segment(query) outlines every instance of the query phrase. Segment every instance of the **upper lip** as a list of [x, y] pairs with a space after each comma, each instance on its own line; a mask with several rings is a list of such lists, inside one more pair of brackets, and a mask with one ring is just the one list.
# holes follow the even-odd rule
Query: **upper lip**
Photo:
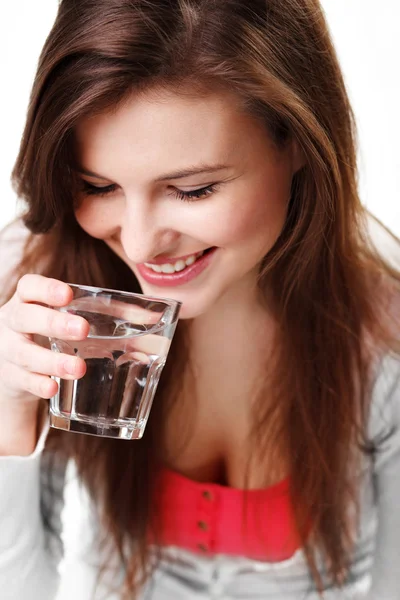
[[182, 260], [184, 261], [191, 256], [198, 254], [201, 252], [206, 251], [204, 250], [206, 249], [195, 252], [193, 252], [184, 256], [178, 257], [162, 257], [152, 260], [147, 261], [146, 262], [141, 264], [153, 264], [157, 265], [168, 264], [174, 264], [179, 261]]

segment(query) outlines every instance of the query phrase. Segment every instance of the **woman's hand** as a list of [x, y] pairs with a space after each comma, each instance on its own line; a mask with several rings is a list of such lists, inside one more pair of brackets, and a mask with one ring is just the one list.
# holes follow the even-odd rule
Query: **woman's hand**
[[49, 306], [63, 307], [72, 300], [73, 294], [71, 289], [66, 283], [38, 275], [25, 275], [19, 280], [16, 292], [9, 302], [0, 308], [0, 454], [4, 454], [4, 440], [8, 432], [16, 427], [24, 429], [36, 428], [37, 411], [40, 398], [49, 399], [57, 393], [58, 384], [51, 376], [55, 376], [65, 379], [79, 379], [85, 374], [86, 368], [84, 360], [78, 357], [54, 352], [34, 342], [35, 336], [54, 337], [65, 340], [84, 340], [89, 332], [89, 325], [84, 318], [55, 310]]

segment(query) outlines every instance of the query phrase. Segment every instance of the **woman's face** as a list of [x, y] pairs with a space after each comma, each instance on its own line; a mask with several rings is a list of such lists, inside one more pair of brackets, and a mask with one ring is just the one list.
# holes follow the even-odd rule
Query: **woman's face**
[[115, 111], [95, 116], [80, 123], [76, 131], [77, 163], [83, 186], [75, 216], [83, 229], [92, 236], [104, 240], [115, 253], [127, 263], [136, 276], [144, 294], [174, 298], [182, 302], [181, 318], [195, 318], [221, 302], [233, 302], [255, 288], [259, 264], [279, 236], [285, 220], [293, 174], [301, 167], [301, 158], [297, 146], [291, 141], [284, 150], [277, 150], [258, 121], [240, 111], [234, 97], [224, 92], [195, 99], [164, 92], [133, 97]]

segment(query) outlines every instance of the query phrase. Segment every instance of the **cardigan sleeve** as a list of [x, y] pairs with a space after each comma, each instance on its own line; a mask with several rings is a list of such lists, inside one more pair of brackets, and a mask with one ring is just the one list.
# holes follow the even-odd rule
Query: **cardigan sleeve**
[[40, 508], [41, 498], [40, 472], [41, 466], [41, 456], [49, 426], [46, 422], [35, 450], [29, 457], [8, 456], [0, 458], [0, 587], [2, 600], [54, 600], [59, 581], [56, 558], [49, 550], [46, 533]]
[[[51, 550], [50, 539], [42, 517], [43, 490], [41, 485], [43, 472], [43, 450], [49, 427], [46, 416], [41, 434], [34, 452], [28, 457], [12, 456], [0, 456], [0, 595], [3, 600], [54, 600], [59, 583], [58, 566], [59, 555]], [[4, 302], [3, 295], [10, 285], [14, 269], [21, 257], [29, 233], [20, 220], [16, 221], [0, 232], [0, 300]]]
[[375, 442], [374, 465], [373, 477], [378, 517], [378, 523], [375, 552], [372, 574], [372, 585], [369, 598], [373, 600], [400, 600], [399, 574], [400, 570], [400, 357], [390, 353], [383, 359], [379, 373], [375, 383], [372, 400], [371, 429], [372, 438]]

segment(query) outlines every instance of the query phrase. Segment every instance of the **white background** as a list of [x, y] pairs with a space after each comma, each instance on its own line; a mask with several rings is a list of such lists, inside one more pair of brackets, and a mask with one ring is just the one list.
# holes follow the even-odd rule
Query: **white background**
[[[360, 169], [360, 191], [362, 200], [374, 214], [400, 237], [400, 153], [399, 149], [400, 127], [399, 109], [400, 105], [400, 4], [399, 0], [332, 0], [322, 0], [340, 59], [358, 123], [360, 139], [359, 163]], [[14, 0], [0, 4], [0, 21], [1, 25], [0, 48], [1, 85], [0, 102], [0, 228], [13, 218], [17, 210], [16, 199], [10, 184], [10, 175], [17, 153], [28, 103], [28, 99], [38, 57], [57, 10], [57, 0]]]

